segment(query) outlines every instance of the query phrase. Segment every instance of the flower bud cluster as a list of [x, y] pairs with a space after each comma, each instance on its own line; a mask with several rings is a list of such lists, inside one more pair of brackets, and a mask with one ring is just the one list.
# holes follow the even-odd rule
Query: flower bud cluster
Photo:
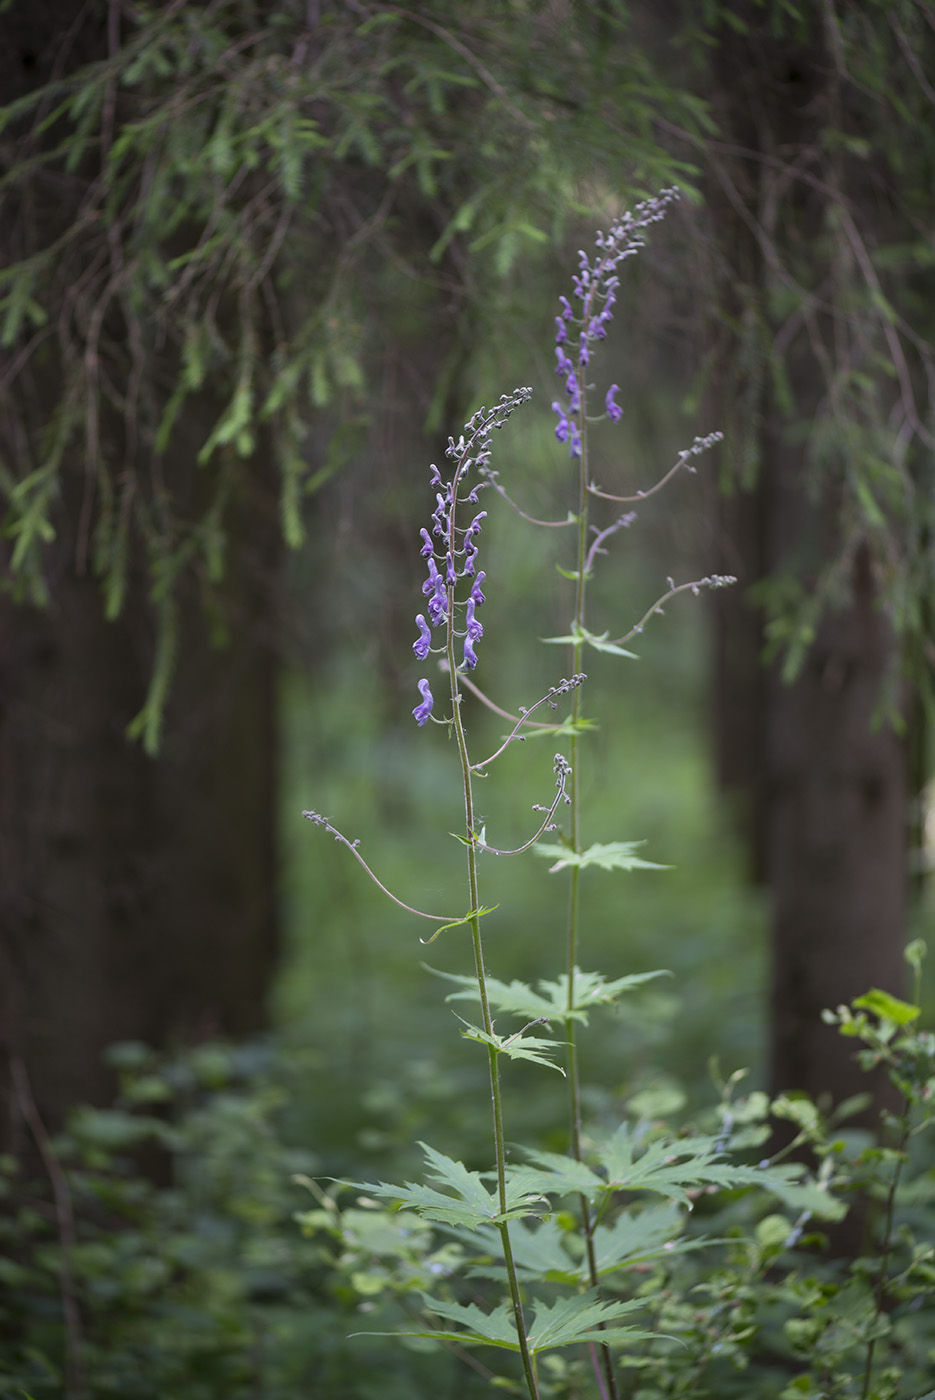
[[[615, 271], [621, 262], [644, 246], [642, 230], [665, 217], [668, 205], [678, 197], [678, 189], [671, 188], [640, 204], [614, 221], [608, 233], [598, 233], [596, 240], [597, 251], [593, 263], [586, 252], [579, 250], [579, 268], [573, 279], [574, 297], [580, 304], [577, 314], [567, 296], [560, 297], [561, 314], [555, 318], [556, 373], [562, 378], [567, 405], [555, 400], [551, 406], [559, 418], [554, 431], [557, 440], [568, 444], [571, 458], [580, 458], [582, 453], [581, 424], [584, 385], [581, 371], [590, 364], [590, 344], [606, 337], [608, 325], [612, 319], [619, 279]], [[623, 411], [613, 398], [619, 387], [613, 384], [605, 396], [605, 413], [611, 421], [619, 421]]]
[[[459, 506], [478, 506], [478, 492], [489, 484], [492, 451], [490, 440], [493, 430], [504, 425], [515, 409], [532, 397], [530, 388], [519, 388], [509, 395], [503, 395], [492, 409], [481, 407], [467, 422], [457, 442], [450, 437], [445, 454], [454, 465], [450, 479], [446, 481], [434, 463], [430, 469], [436, 504], [429, 528], [420, 529], [421, 553], [428, 571], [421, 589], [427, 600], [426, 611], [415, 616], [420, 635], [413, 644], [414, 655], [423, 662], [432, 648], [433, 630], [445, 628], [444, 644], [437, 649], [447, 651], [450, 640], [455, 637], [463, 641], [462, 666], [472, 670], [478, 662], [474, 644], [483, 636], [483, 625], [476, 616], [477, 609], [486, 599], [481, 587], [487, 575], [477, 568], [478, 540], [487, 511], [475, 511], [466, 527], [457, 525]], [[421, 679], [417, 684], [422, 699], [412, 712], [421, 727], [432, 714], [434, 701], [428, 679]], [[470, 581], [465, 597], [457, 599], [457, 589], [465, 581]], [[469, 484], [472, 469], [477, 481]]]

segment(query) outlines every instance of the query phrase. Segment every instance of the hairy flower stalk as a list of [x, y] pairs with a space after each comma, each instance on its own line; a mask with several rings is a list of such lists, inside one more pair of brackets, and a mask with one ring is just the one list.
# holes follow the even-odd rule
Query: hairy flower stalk
[[[483, 1032], [492, 1043], [495, 1029], [488, 995], [480, 919], [480, 897], [472, 770], [462, 718], [459, 678], [461, 669], [473, 669], [478, 662], [474, 646], [484, 632], [475, 610], [485, 601], [481, 586], [486, 574], [476, 571], [477, 541], [486, 511], [477, 512], [465, 528], [458, 528], [458, 506], [477, 504], [477, 492], [488, 484], [483, 475], [490, 465], [492, 430], [502, 427], [517, 407], [531, 398], [531, 389], [520, 388], [502, 398], [491, 411], [483, 407], [471, 417], [457, 443], [451, 437], [445, 454], [454, 466], [450, 481], [444, 484], [436, 466], [432, 468], [432, 482], [438, 489], [431, 531], [420, 531], [429, 574], [422, 591], [431, 595], [427, 614], [433, 629], [445, 632], [438, 650], [446, 653], [450, 691], [451, 722], [458, 749], [463, 784], [471, 937]], [[522, 1299], [506, 1218], [498, 1223], [520, 1355], [530, 1400], [538, 1400], [539, 1392], [527, 1338]], [[497, 1047], [487, 1044], [491, 1097], [496, 1176], [501, 1216], [507, 1215], [506, 1149]], [[420, 635], [413, 648], [421, 661], [430, 650], [431, 634], [421, 614], [416, 619]], [[431, 714], [431, 694], [426, 680], [418, 683], [423, 702], [412, 711], [420, 726]], [[470, 485], [472, 468], [477, 484]], [[457, 597], [466, 586], [466, 597]]]

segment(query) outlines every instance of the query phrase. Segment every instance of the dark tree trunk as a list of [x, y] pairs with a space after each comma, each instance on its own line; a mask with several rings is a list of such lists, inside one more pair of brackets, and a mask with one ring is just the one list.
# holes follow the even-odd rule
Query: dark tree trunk
[[[126, 607], [116, 622], [105, 622], [99, 586], [77, 561], [84, 473], [81, 459], [65, 464], [46, 569], [51, 602], [45, 610], [0, 599], [0, 1088], [0, 1142], [24, 1147], [26, 1128], [7, 1065], [17, 1059], [47, 1127], [58, 1126], [72, 1103], [106, 1100], [113, 1086], [101, 1055], [108, 1043], [129, 1038], [161, 1044], [218, 1034], [244, 1034], [261, 1026], [276, 947], [275, 855], [274, 851], [276, 738], [272, 600], [279, 551], [277, 510], [255, 462], [234, 476], [220, 614], [206, 614], [194, 580], [183, 586], [179, 640], [162, 752], [152, 760], [125, 733], [145, 698], [153, 661], [154, 626], [141, 557], [132, 562]], [[6, 101], [47, 80], [55, 62], [73, 68], [106, 52], [106, 15], [79, 4], [45, 4], [16, 7], [0, 19], [0, 97]], [[190, 450], [175, 452], [165, 489], [183, 501], [200, 488], [195, 456], [204, 420], [190, 425]], [[39, 432], [62, 387], [38, 360], [28, 410]], [[211, 424], [220, 406], [201, 403], [192, 411]], [[226, 645], [213, 644], [219, 628], [227, 633]]]
[[[4, 1052], [22, 1060], [42, 1115], [54, 1126], [77, 1100], [103, 1101], [113, 1086], [100, 1056], [108, 1044], [128, 1037], [155, 1043], [253, 1031], [262, 1025], [276, 945], [275, 868], [275, 668], [268, 597], [274, 550], [255, 513], [243, 510], [240, 525], [257, 539], [253, 558], [239, 558], [234, 540], [228, 587], [231, 641], [221, 649], [213, 644], [197, 598], [188, 596], [162, 753], [151, 760], [124, 733], [145, 694], [152, 657], [152, 624], [139, 591], [116, 623], [103, 621], [99, 589], [89, 577], [78, 577], [64, 539], [53, 602], [45, 612], [5, 600], [0, 613], [0, 930], [0, 1032]], [[14, 1133], [19, 1108], [12, 1102], [5, 1116], [6, 1133]]]
[[742, 6], [750, 34], [723, 33], [716, 67], [722, 139], [713, 146], [710, 202], [722, 327], [727, 328], [718, 422], [738, 447], [732, 494], [722, 503], [719, 569], [741, 578], [735, 597], [717, 600], [716, 730], [721, 783], [741, 792], [755, 870], [768, 886], [772, 907], [772, 973], [769, 1077], [772, 1090], [801, 1090], [838, 1101], [869, 1087], [853, 1058], [853, 1046], [822, 1023], [821, 1012], [876, 986], [903, 992], [902, 946], [907, 888], [906, 762], [903, 746], [890, 728], [872, 723], [896, 655], [894, 638], [876, 605], [872, 563], [862, 548], [848, 567], [848, 582], [820, 625], [797, 678], [785, 684], [778, 662], [764, 672], [761, 601], [749, 591], [763, 580], [789, 574], [811, 590], [821, 567], [841, 550], [840, 517], [834, 473], [816, 474], [808, 455], [808, 437], [827, 389], [819, 344], [831, 336], [831, 315], [799, 315], [777, 281], [777, 265], [802, 266], [802, 252], [812, 247], [824, 305], [834, 294], [834, 279], [819, 267], [827, 252], [826, 195], [809, 180], [810, 155], [832, 103], [834, 67], [817, 14], [812, 15], [814, 33], [794, 45], [773, 38], [757, 6]]

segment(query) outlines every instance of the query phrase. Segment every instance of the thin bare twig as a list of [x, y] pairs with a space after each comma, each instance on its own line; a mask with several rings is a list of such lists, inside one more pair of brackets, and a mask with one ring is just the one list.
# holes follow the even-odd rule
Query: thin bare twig
[[696, 437], [691, 447], [682, 451], [673, 467], [653, 486], [630, 496], [619, 496], [604, 492], [593, 483], [588, 483], [587, 489], [589, 493], [601, 498], [619, 503], [635, 503], [646, 499], [658, 492], [684, 467], [691, 473], [695, 472], [695, 467], [689, 464], [689, 459], [700, 454], [723, 439], [723, 432], [717, 431], [703, 437]]
[[562, 755], [555, 755], [554, 770], [557, 774], [556, 795], [550, 806], [546, 809], [537, 804], [533, 809], [546, 813], [539, 827], [533, 835], [519, 847], [514, 849], [502, 849], [491, 846], [472, 833], [474, 848], [496, 855], [515, 855], [525, 852], [536, 842], [543, 833], [554, 828], [553, 818], [560, 802], [571, 803], [566, 791], [567, 780], [572, 770], [570, 765]]
[[314, 811], [302, 811], [303, 817], [324, 828], [340, 843], [346, 846], [374, 883], [389, 899], [400, 907], [417, 916], [436, 922], [448, 923], [461, 922], [462, 915], [443, 915], [428, 913], [414, 908], [398, 898], [380, 881], [358, 851], [359, 839], [349, 840], [322, 815]]
[[661, 613], [665, 603], [674, 596], [687, 591], [697, 595], [702, 588], [717, 589], [730, 586], [736, 583], [737, 579], [733, 576], [712, 575], [699, 580], [689, 582], [676, 586], [670, 577], [667, 581], [669, 586], [667, 592], [659, 598], [627, 633], [613, 641], [610, 645], [619, 646], [643, 632], [646, 624], [653, 615]]

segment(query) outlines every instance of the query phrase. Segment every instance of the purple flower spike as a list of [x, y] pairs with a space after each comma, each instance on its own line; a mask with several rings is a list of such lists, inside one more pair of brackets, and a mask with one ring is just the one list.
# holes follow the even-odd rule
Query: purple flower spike
[[553, 411], [558, 414], [559, 420], [554, 430], [556, 439], [560, 442], [564, 442], [568, 440], [569, 430], [569, 421], [558, 401], [553, 401], [551, 406]]
[[417, 723], [421, 728], [432, 713], [434, 702], [428, 680], [423, 678], [418, 683], [418, 688], [422, 698], [422, 702], [414, 708], [412, 712]]
[[485, 600], [485, 596], [481, 590], [481, 586], [486, 577], [485, 570], [477, 573], [476, 578], [471, 590], [470, 597], [473, 602], [478, 605], [482, 604]]
[[477, 664], [477, 658], [473, 646], [472, 638], [469, 635], [465, 637], [464, 646], [464, 663], [468, 669], [474, 669]]
[[430, 630], [426, 622], [424, 615], [418, 614], [415, 619], [420, 631], [420, 636], [413, 645], [413, 650], [416, 657], [420, 661], [425, 660], [430, 647], [431, 637]]
[[613, 396], [619, 391], [619, 385], [613, 384], [608, 391], [605, 400], [606, 411], [609, 418], [614, 422], [619, 421], [623, 414], [622, 408], [614, 402]]
[[428, 558], [434, 554], [434, 547], [431, 538], [427, 529], [424, 526], [420, 531], [420, 536], [424, 542], [420, 552], [422, 556]]

